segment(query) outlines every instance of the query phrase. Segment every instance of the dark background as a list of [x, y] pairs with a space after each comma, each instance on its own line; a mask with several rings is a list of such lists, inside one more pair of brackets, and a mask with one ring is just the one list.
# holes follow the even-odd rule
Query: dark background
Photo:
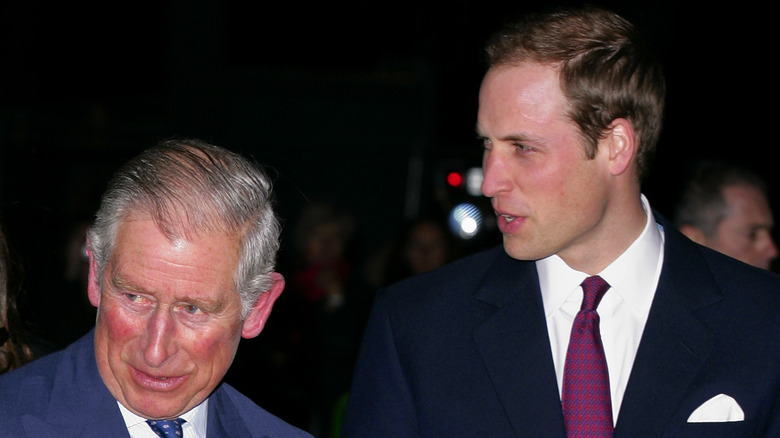
[[[446, 209], [464, 194], [443, 189], [443, 172], [479, 165], [481, 151], [473, 133], [477, 93], [482, 72], [480, 48], [489, 33], [516, 14], [552, 5], [548, 2], [451, 1], [337, 2], [265, 2], [164, 0], [157, 2], [52, 2], [32, 1], [4, 2], [0, 8], [0, 72], [2, 96], [0, 100], [0, 213], [25, 272], [24, 289], [30, 318], [48, 338], [63, 344], [93, 325], [82, 282], [83, 264], [72, 264], [86, 224], [90, 221], [109, 176], [136, 152], [168, 137], [198, 137], [254, 157], [267, 166], [274, 179], [279, 210], [286, 227], [280, 257], [290, 254], [290, 228], [306, 202], [328, 196], [336, 198], [355, 215], [360, 254], [368, 257], [397, 234], [404, 221], [430, 209]], [[775, 170], [776, 37], [771, 13], [743, 2], [703, 8], [666, 1], [592, 2], [612, 8], [637, 24], [647, 35], [666, 68], [668, 83], [668, 111], [655, 165], [644, 189], [654, 207], [668, 214], [685, 167], [695, 158], [720, 157], [750, 165], [777, 187], [779, 175]], [[497, 240], [495, 233], [466, 248], [472, 251]], [[50, 328], [53, 320], [74, 321], [67, 330]]]

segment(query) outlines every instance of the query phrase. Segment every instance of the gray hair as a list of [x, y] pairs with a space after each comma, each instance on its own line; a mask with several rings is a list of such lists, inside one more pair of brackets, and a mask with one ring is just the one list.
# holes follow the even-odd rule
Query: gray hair
[[179, 238], [190, 239], [198, 234], [217, 231], [226, 232], [237, 236], [241, 248], [234, 281], [242, 303], [242, 319], [248, 315], [260, 294], [270, 288], [278, 250], [281, 227], [274, 211], [271, 183], [260, 165], [226, 149], [195, 139], [163, 141], [156, 146], [143, 152], [123, 166], [112, 178], [104, 195], [93, 226], [88, 231], [89, 249], [96, 263], [97, 283], [102, 286], [104, 269], [113, 254], [118, 228], [129, 214], [148, 213], [159, 229], [172, 241]]

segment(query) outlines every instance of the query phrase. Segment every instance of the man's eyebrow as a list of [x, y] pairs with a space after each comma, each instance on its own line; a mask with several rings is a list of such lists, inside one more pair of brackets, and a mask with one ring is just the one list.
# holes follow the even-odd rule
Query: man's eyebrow
[[138, 293], [144, 292], [143, 288], [137, 286], [132, 284], [125, 279], [121, 274], [112, 271], [111, 279], [111, 283], [115, 288], [135, 292], [140, 292]]
[[531, 140], [529, 136], [527, 136], [520, 134], [510, 134], [500, 138], [500, 140], [505, 141], [509, 141], [526, 142]]
[[[533, 141], [533, 138], [529, 136], [517, 133], [513, 134], [508, 134], [497, 138], [498, 141], [507, 142], [524, 142], [522, 143]], [[487, 138], [487, 136], [483, 134], [479, 131], [477, 131], [477, 138], [480, 139]]]
[[[498, 138], [498, 140], [503, 141], [522, 141], [520, 142], [532, 141], [532, 136], [526, 134], [520, 133], [510, 133]], [[477, 123], [474, 128], [475, 129], [475, 133], [478, 139], [487, 138], [487, 136]]]

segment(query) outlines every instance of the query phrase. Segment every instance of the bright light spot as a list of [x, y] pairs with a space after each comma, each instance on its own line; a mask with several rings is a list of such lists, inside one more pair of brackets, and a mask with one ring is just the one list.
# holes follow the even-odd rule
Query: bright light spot
[[481, 196], [481, 186], [483, 179], [483, 175], [481, 167], [473, 167], [468, 170], [466, 177], [466, 190], [469, 195], [474, 196]]
[[461, 223], [461, 230], [465, 233], [470, 235], [474, 234], [477, 230], [477, 221], [470, 217], [464, 219]]
[[457, 172], [450, 172], [447, 176], [447, 181], [450, 186], [454, 187], [458, 187], [462, 184], [463, 180], [461, 175]]
[[463, 239], [469, 239], [478, 233], [482, 225], [482, 214], [477, 206], [467, 203], [456, 205], [450, 213], [448, 221], [451, 231], [457, 236]]

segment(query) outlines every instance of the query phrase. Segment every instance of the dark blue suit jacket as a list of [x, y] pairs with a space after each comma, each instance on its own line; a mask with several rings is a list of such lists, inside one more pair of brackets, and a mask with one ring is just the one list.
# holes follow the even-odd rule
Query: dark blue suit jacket
[[[413, 278], [378, 292], [362, 344], [342, 430], [344, 438], [459, 437], [502, 437], [565, 438], [563, 418], [535, 263], [511, 259], [500, 247], [456, 262], [437, 271]], [[660, 217], [656, 218], [665, 229], [665, 256], [660, 280], [637, 353], [616, 424], [615, 437], [780, 437], [780, 276], [744, 264], [690, 242]], [[688, 417], [701, 404], [722, 392], [734, 398], [745, 413], [745, 422], [687, 423]]]
[[[95, 359], [93, 330], [64, 350], [46, 356], [13, 371], [0, 376], [0, 437], [18, 438], [25, 437], [80, 438], [129, 437], [122, 415], [116, 401], [101, 380]], [[209, 397], [208, 426], [208, 438], [227, 437], [268, 438], [309, 437], [312, 436], [284, 422], [261, 408], [227, 384], [223, 383]]]

